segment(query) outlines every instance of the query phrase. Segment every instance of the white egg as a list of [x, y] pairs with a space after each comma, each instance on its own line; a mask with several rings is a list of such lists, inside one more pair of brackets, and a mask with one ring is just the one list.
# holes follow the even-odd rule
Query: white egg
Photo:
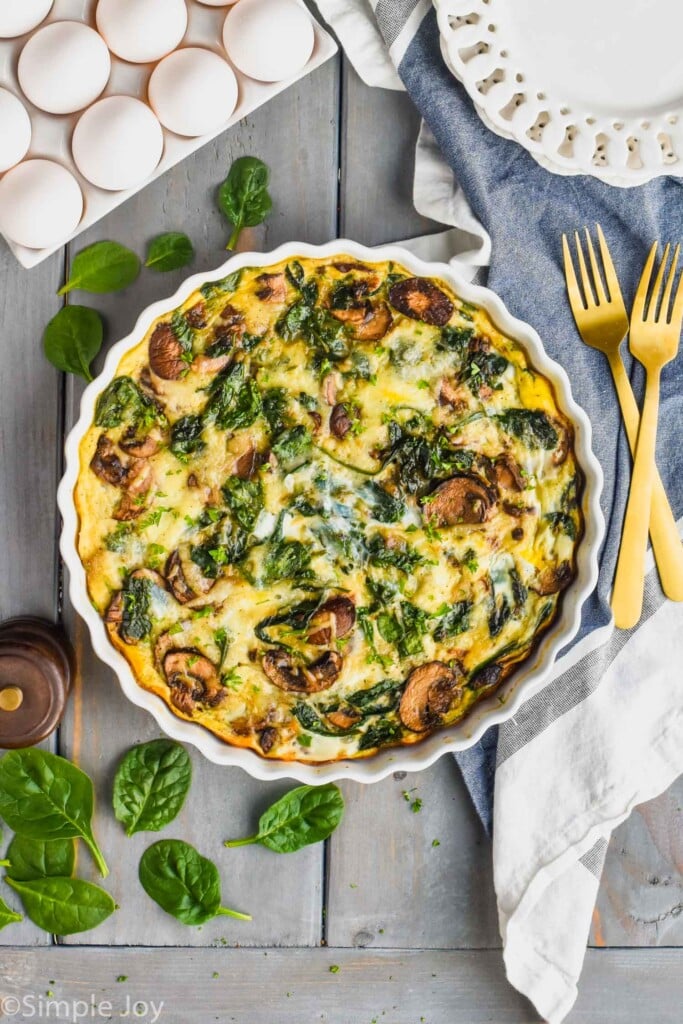
[[23, 104], [15, 95], [4, 88], [0, 88], [0, 172], [4, 172], [21, 161], [28, 151], [31, 142], [32, 128], [29, 116]]
[[32, 249], [48, 248], [57, 245], [69, 237], [79, 224], [83, 210], [83, 195], [75, 177], [63, 166], [48, 160], [34, 159], [20, 164], [12, 169], [0, 181], [0, 232], [16, 243]]
[[149, 101], [163, 126], [181, 136], [196, 137], [214, 132], [227, 122], [234, 110], [237, 102], [238, 88], [235, 74], [225, 60], [209, 50], [193, 47], [179, 50], [163, 59], [153, 72], [149, 84]]
[[82, 114], [75, 128], [72, 141], [72, 152], [77, 168], [88, 181], [100, 188], [111, 191], [121, 191], [141, 184], [154, 172], [161, 158], [163, 150], [163, 133], [158, 120], [148, 106], [139, 100], [128, 96], [113, 96], [102, 99]]
[[112, 52], [125, 61], [136, 63], [156, 62], [176, 48], [181, 41], [187, 29], [188, 16], [185, 0], [99, 0], [96, 12], [97, 27]]
[[282, 81], [293, 76], [307, 64], [313, 50], [315, 38], [312, 20], [305, 9], [293, 0], [241, 0], [227, 15], [223, 30], [223, 40], [226, 51], [233, 62], [244, 74], [254, 79], [266, 82]]
[[15, 38], [30, 31], [42, 22], [51, 10], [54, 0], [1, 0], [0, 5], [0, 38]]
[[82, 109], [92, 103], [104, 90], [111, 72], [111, 59], [106, 45], [95, 31], [81, 22], [65, 21], [50, 24], [42, 28], [28, 40], [21, 52], [18, 64], [19, 83], [26, 97], [39, 109], [54, 114], [68, 114]]

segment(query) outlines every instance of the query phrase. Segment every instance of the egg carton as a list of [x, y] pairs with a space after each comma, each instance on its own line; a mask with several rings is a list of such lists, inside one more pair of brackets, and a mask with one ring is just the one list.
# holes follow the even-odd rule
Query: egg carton
[[[32, 121], [32, 143], [24, 159], [39, 158], [53, 159], [73, 173], [83, 192], [84, 214], [76, 230], [52, 248], [30, 249], [4, 238], [18, 261], [26, 268], [33, 268], [178, 163], [331, 58], [338, 50], [334, 40], [318, 23], [301, 0], [296, 0], [310, 17], [314, 28], [315, 42], [311, 58], [302, 70], [290, 79], [274, 83], [264, 83], [248, 78], [231, 63], [222, 46], [222, 26], [230, 7], [213, 7], [202, 5], [194, 0], [187, 0], [188, 28], [180, 46], [199, 46], [216, 52], [231, 65], [238, 82], [238, 103], [230, 119], [215, 132], [195, 138], [180, 137], [164, 129], [164, 150], [160, 163], [150, 177], [133, 188], [119, 192], [104, 191], [92, 185], [79, 172], [71, 155], [71, 139], [75, 125], [83, 112], [62, 116], [49, 115], [33, 106], [24, 95], [18, 83], [16, 71], [19, 53], [32, 33], [17, 39], [0, 40], [0, 86], [7, 88], [22, 100]], [[130, 64], [111, 54], [111, 76], [102, 96], [125, 94], [147, 102], [148, 81], [156, 64]], [[52, 22], [68, 20], [81, 21], [95, 28], [96, 0], [56, 0], [50, 14], [34, 31]]]

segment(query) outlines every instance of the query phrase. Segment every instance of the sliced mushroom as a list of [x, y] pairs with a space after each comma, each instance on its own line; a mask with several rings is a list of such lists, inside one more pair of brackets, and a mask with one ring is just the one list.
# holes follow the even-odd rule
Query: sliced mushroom
[[346, 404], [342, 403], [338, 403], [334, 407], [331, 412], [329, 424], [331, 433], [339, 439], [344, 439], [353, 426], [354, 420]]
[[287, 294], [285, 276], [283, 272], [277, 273], [266, 273], [259, 275], [256, 279], [257, 284], [261, 286], [256, 293], [257, 297], [265, 302], [274, 303], [281, 303], [285, 302]]
[[118, 627], [123, 619], [123, 592], [120, 590], [113, 595], [104, 617], [104, 620], [107, 626], [114, 625]]
[[573, 436], [570, 427], [554, 419], [553, 423], [558, 435], [558, 442], [551, 457], [551, 462], [555, 465], [561, 465], [566, 459], [573, 441]]
[[185, 317], [189, 325], [195, 329], [201, 329], [206, 327], [206, 312], [204, 302], [200, 300], [199, 302], [192, 307], [185, 313]]
[[529, 583], [529, 587], [541, 596], [548, 596], [559, 592], [565, 589], [571, 583], [574, 574], [571, 566], [569, 562], [565, 561], [554, 567], [549, 567], [543, 570], [534, 581]]
[[166, 592], [167, 588], [166, 581], [160, 573], [147, 567], [142, 567], [135, 570], [129, 575], [134, 579], [146, 579], [153, 585]]
[[277, 738], [278, 734], [277, 730], [272, 727], [267, 727], [258, 732], [259, 744], [262, 751], [267, 754], [272, 748]]
[[414, 669], [410, 674], [399, 705], [399, 716], [403, 724], [413, 732], [423, 732], [437, 725], [455, 701], [462, 696], [464, 676], [461, 669], [456, 662], [452, 668], [440, 661], [433, 661]]
[[431, 281], [425, 278], [416, 277], [397, 282], [389, 289], [389, 301], [398, 311], [411, 318], [435, 326], [446, 326], [454, 311], [454, 305], [447, 295]]
[[153, 469], [146, 460], [139, 459], [133, 462], [127, 474], [125, 489], [118, 506], [113, 513], [113, 518], [119, 521], [129, 521], [140, 516], [147, 506], [149, 497], [154, 481]]
[[98, 439], [95, 453], [90, 463], [91, 470], [103, 481], [114, 486], [124, 486], [128, 470], [117, 454], [115, 446], [111, 440], [103, 433]]
[[348, 635], [354, 627], [356, 619], [356, 611], [354, 603], [350, 598], [343, 596], [335, 596], [324, 602], [311, 618], [309, 625], [312, 631], [308, 634], [308, 642], [313, 645], [320, 646], [327, 645]]
[[244, 320], [244, 315], [230, 303], [227, 303], [223, 308], [220, 315], [221, 319], [229, 325], [234, 325], [242, 324]]
[[183, 346], [168, 322], [161, 322], [155, 329], [149, 344], [149, 364], [153, 373], [160, 378], [166, 380], [177, 380], [187, 369], [187, 365], [183, 358], [184, 353]]
[[136, 459], [143, 459], [150, 458], [156, 454], [160, 449], [164, 441], [164, 435], [160, 429], [153, 427], [148, 434], [141, 438], [137, 436], [134, 429], [133, 429], [123, 437], [119, 443], [121, 448], [129, 455]]
[[231, 354], [226, 353], [222, 355], [213, 357], [202, 354], [195, 356], [192, 362], [192, 370], [200, 374], [214, 374], [218, 373], [230, 363], [232, 358]]
[[171, 702], [180, 710], [189, 715], [199, 706], [214, 707], [226, 698], [226, 690], [221, 685], [217, 668], [210, 660], [195, 650], [190, 648], [168, 651], [163, 660], [163, 668], [171, 693]]
[[346, 274], [350, 273], [355, 270], [367, 273], [372, 273], [371, 268], [362, 263], [355, 261], [338, 261], [332, 263], [332, 266], [341, 273]]
[[499, 685], [503, 674], [503, 667], [496, 662], [486, 666], [473, 674], [468, 683], [469, 688], [480, 693], [484, 691], [490, 691]]
[[508, 453], [504, 453], [495, 459], [493, 466], [493, 472], [497, 486], [502, 489], [521, 491], [525, 488], [525, 482], [518, 465], [513, 457]]
[[322, 424], [322, 419], [321, 414], [314, 410], [308, 410], [308, 415], [311, 420], [313, 424], [313, 433], [316, 434], [320, 431]]
[[179, 551], [175, 550], [168, 557], [165, 568], [165, 574], [166, 580], [170, 589], [177, 601], [181, 604], [185, 604], [193, 600], [199, 596], [190, 586], [185, 578], [181, 561]]
[[341, 709], [327, 713], [326, 718], [334, 727], [343, 730], [351, 729], [361, 719], [361, 715], [357, 712], [351, 709]]
[[462, 386], [447, 378], [443, 378], [440, 384], [439, 393], [439, 403], [442, 405], [451, 405], [454, 409], [464, 408], [467, 404], [467, 399]]
[[233, 465], [232, 473], [241, 480], [250, 480], [255, 476], [265, 460], [264, 454], [258, 451], [254, 445], [250, 445], [242, 454], [237, 457]]
[[490, 490], [481, 482], [471, 477], [456, 476], [438, 486], [426, 500], [423, 509], [423, 514], [428, 521], [437, 526], [444, 527], [463, 524], [468, 525], [480, 524], [486, 521], [493, 505], [494, 498]]
[[342, 670], [343, 660], [336, 651], [327, 651], [315, 662], [308, 666], [295, 666], [292, 655], [282, 650], [269, 650], [263, 655], [262, 664], [264, 672], [270, 681], [281, 689], [292, 692], [315, 693], [328, 688], [336, 682]]
[[384, 337], [393, 325], [393, 317], [387, 303], [374, 304], [367, 302], [362, 305], [344, 309], [331, 309], [330, 312], [333, 317], [349, 326], [351, 337], [361, 341], [377, 341]]
[[338, 376], [335, 371], [326, 375], [322, 383], [322, 391], [326, 402], [330, 407], [335, 405], [340, 385]]

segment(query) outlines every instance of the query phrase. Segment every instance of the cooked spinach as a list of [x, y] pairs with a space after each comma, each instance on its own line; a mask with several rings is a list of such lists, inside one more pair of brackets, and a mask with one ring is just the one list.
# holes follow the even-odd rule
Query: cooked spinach
[[556, 430], [545, 413], [541, 411], [518, 408], [512, 408], [506, 410], [495, 417], [505, 431], [515, 436], [527, 447], [531, 449], [536, 449], [540, 448], [548, 450], [553, 449], [558, 444], [558, 435]]
[[494, 352], [475, 352], [470, 355], [467, 361], [463, 376], [473, 394], [478, 395], [482, 386], [496, 386], [496, 381], [505, 371], [508, 365], [508, 360], [501, 355]]
[[576, 525], [572, 516], [565, 512], [559, 511], [555, 511], [545, 514], [544, 519], [550, 523], [553, 532], [558, 533], [563, 532], [572, 540], [576, 540]]
[[244, 365], [240, 363], [229, 367], [217, 376], [212, 382], [209, 389], [209, 399], [204, 411], [203, 417], [205, 422], [213, 422], [219, 429], [232, 430], [250, 426], [258, 417], [262, 409], [260, 393], [254, 380], [245, 376]]
[[301, 702], [292, 707], [292, 712], [303, 729], [316, 734], [329, 737], [336, 737], [348, 735], [356, 731], [355, 725], [347, 729], [341, 729], [329, 726], [323, 720], [310, 705]]
[[284, 636], [295, 635], [302, 635], [306, 629], [312, 616], [319, 607], [321, 602], [320, 597], [300, 602], [262, 620], [255, 626], [255, 634], [262, 642], [288, 648], [287, 644], [282, 641], [279, 631], [272, 632], [275, 627], [285, 627]]
[[314, 349], [318, 362], [322, 360], [338, 362], [348, 357], [350, 350], [349, 342], [343, 324], [324, 310], [308, 303], [304, 298], [296, 302], [285, 311], [275, 324], [275, 330], [286, 341], [302, 340]]
[[383, 746], [399, 738], [403, 732], [399, 722], [388, 719], [381, 719], [375, 723], [371, 723], [363, 733], [358, 743], [358, 750], [361, 751]]
[[135, 382], [128, 375], [115, 378], [98, 397], [95, 410], [95, 426], [109, 428], [117, 427], [124, 422], [129, 422], [137, 428], [148, 426], [165, 418], [152, 399], [145, 395]]
[[369, 562], [373, 565], [380, 567], [393, 567], [407, 574], [411, 573], [417, 566], [425, 563], [425, 559], [404, 541], [396, 541], [392, 546], [388, 546], [384, 537], [380, 534], [375, 534], [367, 541], [366, 550]]
[[186, 925], [200, 925], [219, 915], [228, 916], [242, 920], [251, 920], [250, 916], [221, 906], [221, 887], [219, 873], [214, 863], [200, 855], [196, 849], [187, 843], [176, 839], [157, 841], [143, 853], [139, 866], [139, 880], [146, 893], [165, 911]]
[[201, 286], [200, 291], [205, 299], [210, 300], [221, 295], [230, 294], [234, 293], [238, 288], [243, 272], [242, 268], [228, 275], [224, 278], [216, 281], [208, 282]]
[[264, 494], [262, 481], [258, 477], [252, 480], [242, 480], [235, 476], [231, 476], [222, 487], [222, 494], [235, 520], [245, 531], [250, 532], [253, 528], [264, 505]]
[[503, 596], [498, 602], [494, 600], [492, 608], [488, 618], [488, 625], [490, 637], [494, 638], [498, 636], [507, 622], [510, 618], [512, 610], [506, 597]]
[[190, 787], [192, 771], [189, 755], [182, 745], [169, 739], [158, 739], [132, 747], [124, 756], [116, 771], [113, 788], [113, 808], [115, 816], [123, 825], [128, 836], [141, 831], [158, 831], [174, 820], [182, 807]]
[[270, 543], [263, 565], [263, 584], [269, 584], [283, 580], [292, 580], [310, 578], [310, 569], [311, 553], [309, 548], [298, 540], [279, 540]]
[[345, 698], [347, 702], [362, 713], [363, 718], [393, 710], [397, 706], [404, 686], [404, 682], [391, 679], [384, 679], [368, 689], [357, 691]]
[[463, 358], [475, 333], [473, 328], [446, 326], [441, 329], [440, 339], [436, 346], [439, 350], [452, 352]]
[[411, 657], [421, 653], [423, 649], [422, 637], [428, 632], [428, 614], [409, 601], [401, 601], [400, 612], [380, 612], [377, 618], [377, 627], [380, 634], [386, 642], [395, 646], [401, 658]]
[[277, 853], [294, 852], [306, 846], [327, 839], [341, 822], [344, 811], [344, 802], [341, 792], [335, 784], [327, 784], [319, 786], [300, 786], [287, 792], [260, 816], [258, 833], [244, 839], [225, 841], [224, 846], [233, 847], [258, 843]]
[[80, 879], [63, 877], [45, 877], [23, 882], [7, 877], [6, 881], [19, 895], [29, 918], [38, 926], [48, 932], [59, 935], [69, 935], [94, 928], [110, 916], [117, 907], [111, 895], [96, 885]]
[[231, 532], [224, 530], [220, 533], [214, 535], [202, 545], [192, 546], [190, 550], [190, 558], [200, 569], [203, 575], [210, 579], [217, 579], [223, 567], [229, 565], [236, 565], [241, 562], [247, 551], [248, 534], [241, 530], [235, 530]]
[[458, 635], [466, 631], [469, 627], [469, 621], [472, 608], [472, 602], [464, 600], [455, 603], [441, 618], [433, 634], [435, 640], [439, 642]]
[[262, 409], [263, 415], [267, 422], [271, 432], [275, 434], [279, 433], [284, 430], [287, 423], [287, 411], [288, 399], [286, 389], [279, 387], [269, 389], [262, 393]]
[[358, 492], [371, 510], [373, 518], [380, 522], [387, 523], [394, 523], [401, 519], [406, 511], [406, 506], [402, 499], [389, 493], [380, 485], [374, 481], [365, 481]]
[[389, 424], [389, 437], [390, 447], [383, 464], [395, 463], [401, 485], [410, 494], [418, 493], [434, 481], [458, 473], [465, 473], [471, 470], [474, 460], [474, 453], [466, 449], [453, 447], [443, 433], [439, 432], [434, 436], [427, 434], [413, 432], [393, 419]]
[[312, 447], [312, 438], [309, 430], [301, 424], [282, 431], [272, 446], [272, 451], [285, 472], [293, 471], [307, 461]]
[[172, 315], [171, 320], [171, 329], [178, 340], [181, 344], [185, 354], [191, 353], [194, 340], [194, 331], [184, 314], [179, 310], [175, 310]]
[[303, 268], [299, 261], [293, 261], [285, 268], [285, 275], [290, 284], [300, 292], [305, 302], [309, 305], [314, 305], [317, 300], [319, 290], [317, 282], [312, 279], [306, 280]]
[[151, 631], [152, 623], [149, 611], [151, 601], [153, 584], [149, 578], [129, 576], [125, 581], [122, 592], [123, 605], [120, 632], [125, 639], [131, 641], [138, 641], [147, 638]]
[[171, 431], [171, 437], [169, 449], [174, 455], [182, 461], [186, 461], [188, 456], [198, 454], [207, 446], [203, 438], [204, 423], [201, 416], [191, 414], [182, 417], [173, 424]]

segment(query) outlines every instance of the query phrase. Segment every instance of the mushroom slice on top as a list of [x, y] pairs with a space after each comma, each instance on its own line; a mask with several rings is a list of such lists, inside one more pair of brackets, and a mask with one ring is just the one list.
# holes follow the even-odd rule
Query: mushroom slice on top
[[163, 658], [163, 668], [171, 693], [171, 702], [180, 710], [189, 715], [200, 706], [214, 707], [227, 697], [226, 690], [221, 684], [217, 668], [210, 660], [196, 650], [189, 648], [169, 651]]
[[113, 513], [113, 518], [119, 521], [129, 521], [138, 517], [147, 509], [149, 498], [154, 481], [153, 469], [146, 460], [140, 459], [133, 462], [127, 474], [125, 489], [118, 506]]
[[314, 693], [319, 692], [333, 685], [340, 675], [343, 664], [343, 658], [335, 651], [327, 651], [315, 662], [308, 666], [295, 666], [293, 658], [288, 652], [281, 650], [269, 650], [263, 655], [262, 665], [264, 672], [270, 681], [281, 689], [289, 692]]
[[501, 665], [497, 663], [491, 663], [473, 674], [468, 682], [469, 688], [476, 691], [481, 695], [485, 692], [492, 690], [499, 685], [503, 674], [503, 670]]
[[166, 562], [164, 573], [169, 587], [177, 601], [182, 605], [208, 593], [217, 581], [204, 577], [195, 565], [184, 560], [181, 555], [180, 550], [176, 549], [169, 556]]
[[446, 326], [454, 311], [454, 305], [447, 295], [431, 281], [425, 278], [414, 277], [397, 282], [389, 289], [389, 300], [392, 306], [407, 317], [435, 326]]
[[276, 303], [281, 303], [285, 302], [287, 295], [285, 274], [280, 272], [278, 273], [265, 273], [258, 276], [256, 281], [260, 286], [256, 293], [257, 297], [265, 302]]
[[463, 692], [464, 673], [457, 663], [449, 666], [439, 661], [434, 661], [415, 668], [410, 674], [399, 705], [399, 716], [403, 724], [413, 732], [423, 732], [436, 726]]
[[383, 302], [375, 305], [367, 301], [362, 305], [344, 309], [330, 309], [331, 316], [349, 326], [351, 338], [362, 341], [377, 341], [384, 337], [393, 325], [393, 317], [387, 304]]
[[254, 445], [250, 443], [246, 450], [241, 453], [235, 460], [232, 470], [233, 474], [240, 480], [251, 480], [258, 472], [265, 460], [264, 454], [258, 451]]
[[333, 408], [331, 412], [329, 423], [331, 433], [340, 440], [345, 438], [348, 433], [352, 428], [354, 420], [350, 414], [348, 406], [343, 403], [338, 403]]
[[348, 635], [354, 627], [356, 619], [356, 612], [354, 603], [350, 598], [343, 596], [336, 596], [330, 598], [321, 605], [311, 618], [309, 625], [311, 631], [308, 636], [308, 642], [313, 645], [320, 646], [329, 644]]
[[571, 429], [564, 423], [553, 419], [553, 423], [558, 435], [558, 442], [556, 447], [551, 456], [551, 462], [555, 465], [561, 465], [566, 459], [573, 441]]
[[439, 485], [425, 501], [423, 508], [423, 515], [431, 523], [440, 527], [444, 527], [462, 524], [469, 525], [479, 524], [485, 522], [493, 505], [494, 498], [489, 488], [479, 481], [467, 476], [456, 476]]
[[543, 570], [538, 576], [535, 581], [529, 582], [529, 587], [541, 596], [548, 596], [559, 592], [565, 589], [571, 583], [574, 574], [571, 565], [567, 560], [554, 567], [549, 567]]
[[148, 434], [141, 438], [137, 436], [134, 429], [130, 433], [130, 437], [126, 433], [119, 443], [121, 448], [128, 454], [134, 458], [139, 459], [149, 458], [157, 454], [163, 444], [164, 438], [162, 431], [155, 427], [153, 427]]
[[156, 376], [165, 380], [177, 380], [187, 369], [187, 364], [183, 358], [184, 352], [182, 344], [168, 322], [162, 322], [156, 326], [149, 343], [149, 364], [152, 371]]
[[116, 453], [115, 444], [103, 433], [98, 439], [95, 453], [90, 461], [90, 469], [103, 481], [114, 486], [121, 486], [125, 485], [128, 469]]
[[185, 312], [185, 317], [189, 325], [195, 329], [203, 329], [206, 325], [206, 308], [204, 302], [201, 300], [188, 310]]
[[518, 491], [522, 491], [525, 487], [525, 483], [519, 467], [513, 457], [509, 453], [504, 453], [495, 459], [493, 466], [493, 474], [498, 488]]

